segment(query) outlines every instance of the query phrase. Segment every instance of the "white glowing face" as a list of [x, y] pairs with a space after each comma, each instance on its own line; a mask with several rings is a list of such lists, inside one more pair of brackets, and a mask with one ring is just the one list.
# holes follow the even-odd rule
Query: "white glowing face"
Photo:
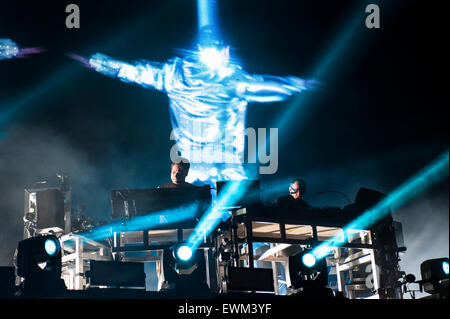
[[229, 60], [229, 51], [228, 47], [220, 50], [214, 47], [208, 47], [206, 48], [200, 48], [199, 58], [202, 63], [209, 68], [214, 70], [224, 68], [228, 64]]

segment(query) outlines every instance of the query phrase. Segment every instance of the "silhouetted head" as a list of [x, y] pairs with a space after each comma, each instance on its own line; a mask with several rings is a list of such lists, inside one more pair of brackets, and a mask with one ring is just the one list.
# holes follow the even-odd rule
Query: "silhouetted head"
[[306, 190], [306, 183], [304, 180], [297, 178], [292, 181], [289, 187], [289, 192], [292, 197], [297, 200], [298, 199], [302, 198]]

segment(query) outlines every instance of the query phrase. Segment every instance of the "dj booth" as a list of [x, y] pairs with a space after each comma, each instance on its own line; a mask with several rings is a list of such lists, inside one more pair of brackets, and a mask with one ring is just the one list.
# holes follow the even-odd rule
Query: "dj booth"
[[112, 214], [113, 219], [118, 219], [127, 220], [145, 216], [152, 216], [153, 220], [146, 225], [144, 221], [141, 230], [130, 232], [114, 232], [114, 244], [111, 252], [116, 253], [130, 251], [141, 251], [163, 249], [168, 248], [178, 242], [183, 242], [191, 232], [203, 215], [211, 205], [211, 191], [209, 185], [204, 187], [180, 188], [125, 190], [114, 190], [111, 192]]
[[[142, 221], [139, 230], [123, 231], [113, 231], [113, 236], [111, 250], [114, 260], [126, 262], [156, 262], [158, 270], [162, 268], [163, 260], [162, 254], [167, 252], [177, 244], [186, 241], [193, 232], [199, 221], [212, 205], [212, 198], [210, 186], [202, 187], [172, 188], [140, 189], [134, 190], [112, 190], [111, 197], [113, 219], [133, 222], [137, 220]], [[212, 236], [205, 236], [199, 235], [204, 238], [198, 248], [203, 250], [208, 270], [206, 274], [208, 286], [215, 285], [215, 269], [212, 254], [213, 240]], [[162, 271], [158, 271], [158, 276], [161, 276]]]
[[[206, 282], [213, 293], [222, 293], [266, 291], [276, 295], [289, 293], [280, 291], [280, 285], [291, 286], [293, 278], [289, 271], [289, 258], [303, 249], [317, 246], [331, 238], [341, 238], [339, 247], [333, 247], [326, 259], [329, 277], [336, 277], [332, 290], [344, 292], [349, 298], [392, 298], [395, 283], [398, 277], [397, 243], [393, 237], [393, 222], [389, 219], [373, 224], [370, 228], [346, 230], [345, 226], [380, 198], [376, 192], [361, 189], [352, 205], [343, 209], [337, 208], [324, 208], [302, 211], [270, 204], [263, 204], [259, 196], [259, 181], [244, 180], [240, 182], [245, 190], [242, 197], [230, 207], [221, 207], [231, 216], [206, 233], [194, 235], [202, 239], [198, 248], [203, 252], [206, 270]], [[63, 262], [63, 276], [69, 289], [80, 290], [85, 289], [94, 281], [95, 269], [106, 269], [102, 262], [129, 263], [133, 268], [147, 262], [155, 262], [160, 277], [164, 254], [176, 245], [185, 241], [193, 234], [200, 220], [213, 205], [210, 186], [186, 188], [117, 190], [111, 191], [112, 225], [121, 225], [121, 227], [112, 227], [111, 237], [98, 241], [90, 239], [88, 233], [63, 232], [60, 237]], [[35, 224], [39, 226], [39, 216], [43, 216], [45, 205], [39, 201], [44, 196], [26, 196], [26, 216], [30, 215], [30, 207], [34, 208]], [[227, 187], [226, 183], [217, 183], [218, 198]], [[67, 209], [60, 207], [61, 214], [67, 214]], [[37, 228], [35, 233], [43, 233]], [[44, 224], [47, 229], [52, 225]]]
[[[339, 238], [340, 242], [339, 247], [331, 247], [331, 254], [325, 259], [335, 275], [337, 281], [335, 289], [340, 291], [349, 290], [356, 286], [345, 285], [344, 278], [344, 272], [363, 265], [369, 268], [373, 279], [372, 290], [376, 291], [380, 288], [379, 271], [375, 251], [381, 248], [373, 241], [372, 229], [348, 230], [343, 229], [356, 214], [335, 209], [321, 210], [314, 212], [301, 212], [295, 216], [290, 212], [278, 207], [261, 205], [235, 211], [231, 219], [232, 229], [227, 235], [234, 245], [233, 250], [238, 252], [238, 258], [233, 261], [235, 266], [252, 268], [269, 261], [274, 272], [273, 276], [275, 283], [277, 280], [276, 275], [277, 263], [283, 265], [285, 269], [289, 268], [289, 255], [299, 252], [298, 247], [316, 247], [327, 240]], [[270, 249], [260, 254], [255, 254], [254, 243], [265, 243], [270, 245]], [[286, 287], [291, 285], [289, 275], [285, 279]], [[274, 284], [274, 293], [278, 294], [278, 286]], [[373, 298], [378, 298], [375, 293]]]

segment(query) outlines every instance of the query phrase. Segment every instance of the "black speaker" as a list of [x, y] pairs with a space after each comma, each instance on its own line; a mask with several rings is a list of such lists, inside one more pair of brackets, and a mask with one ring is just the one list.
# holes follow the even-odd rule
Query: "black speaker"
[[228, 275], [227, 290], [248, 291], [274, 291], [274, 284], [273, 273], [272, 269], [255, 268], [235, 267], [228, 267]]
[[433, 293], [438, 291], [441, 283], [444, 280], [449, 280], [449, 258], [438, 258], [436, 259], [432, 259], [424, 261], [420, 266], [421, 273], [424, 290], [429, 293]]
[[45, 190], [36, 192], [36, 198], [37, 206], [36, 210], [37, 216], [37, 229], [42, 230], [52, 228], [59, 228], [64, 231], [65, 227], [64, 194], [60, 190], [56, 189], [49, 189]]
[[14, 296], [15, 288], [15, 268], [13, 267], [0, 267], [0, 299], [4, 299], [11, 298]]
[[144, 264], [137, 262], [127, 262], [105, 261], [90, 260], [90, 267], [89, 276], [91, 285], [108, 286], [138, 287], [145, 287], [145, 277]]
[[360, 188], [355, 199], [355, 206], [358, 210], [362, 212], [374, 206], [387, 196], [386, 195], [378, 191], [365, 188]]

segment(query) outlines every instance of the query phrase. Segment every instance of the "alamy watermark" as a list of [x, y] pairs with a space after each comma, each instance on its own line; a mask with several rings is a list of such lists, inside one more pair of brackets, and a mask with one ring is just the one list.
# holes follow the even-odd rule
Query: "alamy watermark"
[[70, 4], [66, 6], [65, 12], [70, 14], [66, 17], [65, 23], [66, 27], [70, 29], [75, 28], [79, 29], [80, 27], [80, 9], [78, 5], [74, 4]]
[[[172, 162], [179, 162], [181, 156], [189, 159], [189, 162], [195, 164], [240, 164], [244, 163], [255, 164], [259, 163], [259, 174], [276, 174], [278, 167], [278, 128], [270, 128], [268, 137], [267, 128], [261, 128], [255, 129], [250, 127], [245, 129], [242, 133], [231, 132], [220, 133], [216, 132], [212, 138], [210, 130], [202, 130], [200, 126], [196, 125], [189, 134], [182, 134], [179, 129], [173, 129], [170, 135], [170, 139], [178, 142], [171, 147], [170, 156]], [[192, 136], [190, 140], [186, 135]], [[247, 147], [245, 147], [245, 141], [247, 141]]]
[[374, 28], [379, 29], [380, 27], [380, 9], [378, 5], [376, 4], [368, 4], [366, 8], [365, 12], [370, 14], [366, 17], [365, 24], [368, 29], [370, 29]]
[[[365, 24], [368, 29], [374, 29], [372, 28], [380, 29], [380, 7], [376, 4], [370, 4], [365, 7], [365, 12], [370, 14], [366, 17]], [[70, 4], [65, 7], [65, 12], [70, 14], [66, 18], [65, 23], [67, 28], [71, 29], [75, 28], [80, 29], [80, 7], [76, 4]]]

